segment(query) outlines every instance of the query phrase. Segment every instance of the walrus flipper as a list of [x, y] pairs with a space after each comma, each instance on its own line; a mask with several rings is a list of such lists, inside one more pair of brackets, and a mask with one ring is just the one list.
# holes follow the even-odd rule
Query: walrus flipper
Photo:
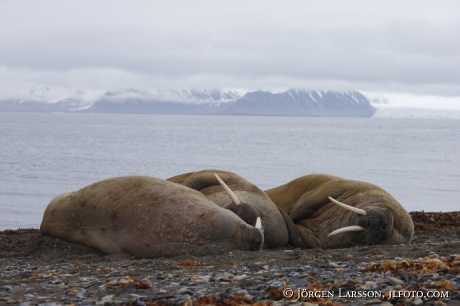
[[348, 190], [352, 187], [352, 183], [342, 180], [330, 180], [318, 187], [300, 196], [300, 197], [290, 208], [288, 212], [294, 222], [312, 217], [314, 216], [316, 212], [331, 202], [329, 197], [338, 198], [342, 196]]
[[284, 211], [289, 212], [294, 204], [304, 195], [312, 191], [326, 183], [330, 181], [336, 180], [341, 178], [336, 176], [320, 174], [313, 174], [311, 175], [307, 175], [293, 180], [283, 185], [266, 190], [265, 192], [276, 205], [284, 210]]

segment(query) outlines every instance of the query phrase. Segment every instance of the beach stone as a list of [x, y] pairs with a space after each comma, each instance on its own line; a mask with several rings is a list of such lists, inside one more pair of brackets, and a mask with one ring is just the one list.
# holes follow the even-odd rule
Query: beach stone
[[403, 281], [394, 277], [389, 277], [387, 278], [388, 282], [389, 282], [393, 285], [403, 285], [404, 283]]
[[412, 303], [412, 304], [416, 306], [421, 305], [423, 305], [424, 302], [423, 301], [421, 298], [417, 298], [413, 300]]
[[184, 287], [176, 291], [179, 294], [193, 294], [193, 290], [192, 292], [188, 287]]
[[369, 290], [376, 289], [377, 287], [377, 283], [372, 281], [368, 281], [363, 285], [362, 284], [361, 289], [364, 289]]

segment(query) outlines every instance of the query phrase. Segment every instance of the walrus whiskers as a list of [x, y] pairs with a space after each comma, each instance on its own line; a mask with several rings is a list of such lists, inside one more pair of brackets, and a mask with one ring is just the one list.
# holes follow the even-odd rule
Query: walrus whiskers
[[344, 227], [336, 230], [328, 234], [327, 237], [341, 233], [345, 232], [358, 231], [365, 231], [366, 229], [362, 227], [357, 225], [353, 225], [353, 226]]
[[215, 172], [214, 174], [215, 176], [219, 182], [225, 190], [236, 205], [241, 205], [241, 202], [231, 190], [223, 181]]
[[334, 203], [340, 206], [353, 212], [357, 213], [361, 215], [367, 215], [366, 211], [365, 210], [354, 207], [340, 202], [336, 200], [329, 196], [328, 198]]

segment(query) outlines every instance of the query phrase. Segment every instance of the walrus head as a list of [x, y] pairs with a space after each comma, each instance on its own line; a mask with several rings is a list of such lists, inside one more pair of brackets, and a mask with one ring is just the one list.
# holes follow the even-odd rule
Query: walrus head
[[218, 175], [214, 173], [215, 177], [227, 193], [232, 200], [233, 201], [222, 207], [232, 211], [247, 223], [254, 226], [258, 220], [260, 223], [260, 219], [257, 212], [253, 206], [245, 202], [239, 200], [237, 196], [233, 192]]
[[257, 251], [262, 250], [264, 243], [264, 231], [262, 227], [260, 218], [257, 218], [256, 224], [255, 226], [251, 226], [244, 222], [241, 222], [239, 225], [241, 230], [237, 232], [242, 234], [242, 238], [237, 238], [238, 240], [241, 239], [243, 242], [243, 246], [242, 250], [247, 251]]
[[385, 209], [377, 208], [368, 208], [362, 209], [347, 205], [336, 200], [331, 197], [328, 198], [334, 203], [357, 214], [353, 221], [357, 224], [338, 229], [330, 233], [327, 237], [346, 232], [362, 232], [363, 236], [360, 240], [364, 240], [367, 245], [377, 244], [380, 240], [388, 238], [392, 234], [393, 224], [394, 220], [392, 214]]
[[[249, 250], [253, 251], [262, 249], [264, 242], [264, 231], [262, 225], [261, 220], [253, 206], [239, 200], [238, 198], [216, 173], [213, 173], [221, 185], [228, 194], [232, 201], [229, 205], [225, 206], [224, 208], [231, 210], [247, 223], [253, 225], [254, 223], [254, 229], [257, 231], [251, 230], [247, 233], [248, 237], [246, 241], [250, 242]], [[261, 241], [260, 247], [257, 245]]]
[[330, 201], [354, 213], [349, 220], [351, 225], [340, 228], [328, 234], [328, 237], [339, 234], [348, 232], [353, 240], [369, 245], [378, 244], [386, 244], [407, 243], [408, 239], [408, 234], [403, 230], [398, 230], [402, 226], [395, 224], [395, 219], [392, 212], [387, 207], [372, 206], [366, 207], [362, 209], [345, 204], [336, 200], [331, 197], [328, 197]]

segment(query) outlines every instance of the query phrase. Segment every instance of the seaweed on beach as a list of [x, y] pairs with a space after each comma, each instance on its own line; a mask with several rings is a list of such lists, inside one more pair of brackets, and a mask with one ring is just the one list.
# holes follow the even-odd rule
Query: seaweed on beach
[[456, 230], [460, 230], [460, 211], [448, 212], [432, 212], [417, 211], [409, 213], [414, 223], [415, 231], [424, 231], [443, 232]]

